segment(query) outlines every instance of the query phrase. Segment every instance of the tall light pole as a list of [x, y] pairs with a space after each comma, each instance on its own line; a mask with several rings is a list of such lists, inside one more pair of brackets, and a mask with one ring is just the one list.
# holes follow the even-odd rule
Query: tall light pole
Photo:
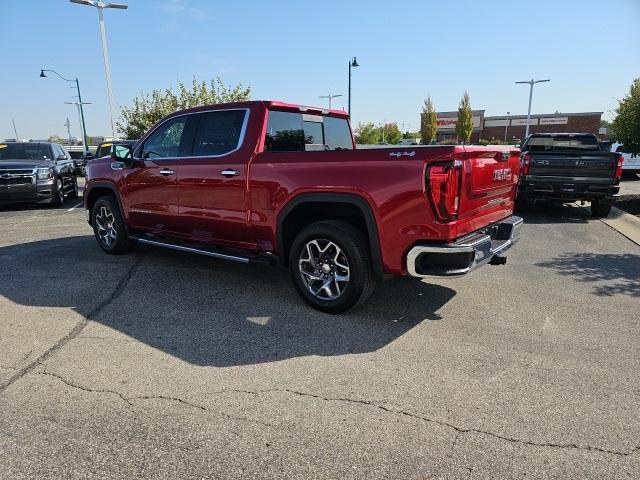
[[525, 135], [525, 139], [529, 136], [530, 121], [531, 110], [532, 98], [533, 88], [534, 84], [544, 82], [549, 82], [551, 79], [537, 80], [532, 79], [527, 81], [515, 81], [516, 84], [530, 84], [530, 90], [528, 110], [526, 130]]
[[53, 70], [47, 69], [41, 69], [40, 78], [46, 78], [47, 76], [44, 72], [50, 72], [55, 74], [63, 80], [68, 82], [75, 83], [78, 99], [81, 124], [83, 137], [83, 148], [85, 155], [89, 152], [87, 142], [86, 128], [85, 124], [83, 111], [82, 104], [83, 104], [80, 91], [79, 82], [77, 76], [74, 80], [68, 79], [62, 76], [57, 72]]
[[324, 98], [328, 99], [329, 105], [329, 110], [333, 109], [332, 108], [332, 100], [335, 98], [341, 97], [344, 95], [340, 94], [335, 95], [327, 94], [329, 95], [323, 95], [318, 97], [320, 98]]
[[507, 115], [507, 120], [505, 126], [504, 142], [506, 145], [507, 137], [508, 128], [510, 121], [510, 113], [508, 110]]
[[100, 0], [68, 0], [72, 3], [95, 7], [98, 11], [99, 23], [101, 38], [102, 49], [107, 92], [110, 116], [110, 121], [112, 133], [112, 136], [115, 137], [114, 107], [115, 103], [113, 96], [110, 67], [109, 60], [105, 27], [104, 22], [103, 10], [108, 8], [119, 9], [127, 9], [129, 5], [122, 3], [106, 3]]
[[358, 65], [356, 57], [353, 57], [353, 59], [349, 61], [349, 65], [348, 70], [349, 71], [348, 78], [348, 115], [350, 120], [351, 118], [351, 69], [360, 66]]

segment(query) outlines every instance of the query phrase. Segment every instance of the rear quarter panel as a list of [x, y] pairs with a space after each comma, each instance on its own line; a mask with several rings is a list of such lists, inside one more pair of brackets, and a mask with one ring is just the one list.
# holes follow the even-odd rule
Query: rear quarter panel
[[[319, 192], [355, 194], [369, 202], [377, 225], [383, 269], [386, 273], [405, 274], [404, 257], [411, 246], [420, 241], [447, 241], [491, 223], [485, 218], [482, 225], [474, 228], [476, 224], [470, 215], [463, 220], [445, 224], [436, 222], [427, 200], [424, 180], [426, 163], [453, 160], [454, 147], [410, 147], [368, 150], [317, 152], [266, 152], [257, 154], [251, 163], [248, 190], [251, 195], [249, 220], [253, 235], [259, 245], [266, 250], [276, 250], [275, 235], [278, 217], [283, 208], [294, 198], [303, 193]], [[513, 198], [502, 203], [489, 206], [489, 216], [497, 221], [509, 215], [513, 208]], [[515, 196], [515, 187], [505, 188], [505, 196]], [[413, 156], [395, 156], [399, 152], [414, 152]], [[511, 165], [517, 173], [517, 164], [512, 161]], [[477, 210], [483, 209], [478, 203]], [[477, 196], [484, 197], [481, 191]]]

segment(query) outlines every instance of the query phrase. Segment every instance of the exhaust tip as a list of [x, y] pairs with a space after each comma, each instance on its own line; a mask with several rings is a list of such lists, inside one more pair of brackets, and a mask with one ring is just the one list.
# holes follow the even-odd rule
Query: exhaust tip
[[505, 265], [507, 262], [507, 257], [505, 256], [500, 256], [497, 255], [493, 256], [489, 263], [491, 264], [489, 265]]

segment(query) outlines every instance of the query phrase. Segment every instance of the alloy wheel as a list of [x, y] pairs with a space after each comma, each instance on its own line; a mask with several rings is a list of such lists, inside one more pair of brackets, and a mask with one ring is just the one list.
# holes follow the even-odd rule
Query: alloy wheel
[[95, 221], [97, 228], [98, 237], [103, 244], [108, 247], [111, 247], [117, 236], [116, 224], [114, 214], [105, 206], [100, 206], [98, 213], [96, 214]]
[[306, 287], [316, 298], [324, 300], [334, 300], [341, 296], [350, 282], [350, 271], [348, 259], [340, 247], [332, 241], [325, 239], [313, 239], [303, 247], [299, 257], [299, 271]]

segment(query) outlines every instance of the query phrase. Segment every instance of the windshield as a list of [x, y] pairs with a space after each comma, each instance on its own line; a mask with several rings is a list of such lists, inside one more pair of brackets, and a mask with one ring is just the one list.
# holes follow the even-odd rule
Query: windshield
[[522, 150], [533, 151], [541, 151], [539, 152], [554, 150], [577, 150], [581, 151], [585, 150], [596, 151], [600, 150], [598, 142], [595, 136], [587, 135], [556, 135], [552, 136], [532, 136], [525, 143]]
[[5, 143], [0, 145], [0, 160], [36, 160], [51, 159], [51, 152], [48, 144], [22, 143]]

